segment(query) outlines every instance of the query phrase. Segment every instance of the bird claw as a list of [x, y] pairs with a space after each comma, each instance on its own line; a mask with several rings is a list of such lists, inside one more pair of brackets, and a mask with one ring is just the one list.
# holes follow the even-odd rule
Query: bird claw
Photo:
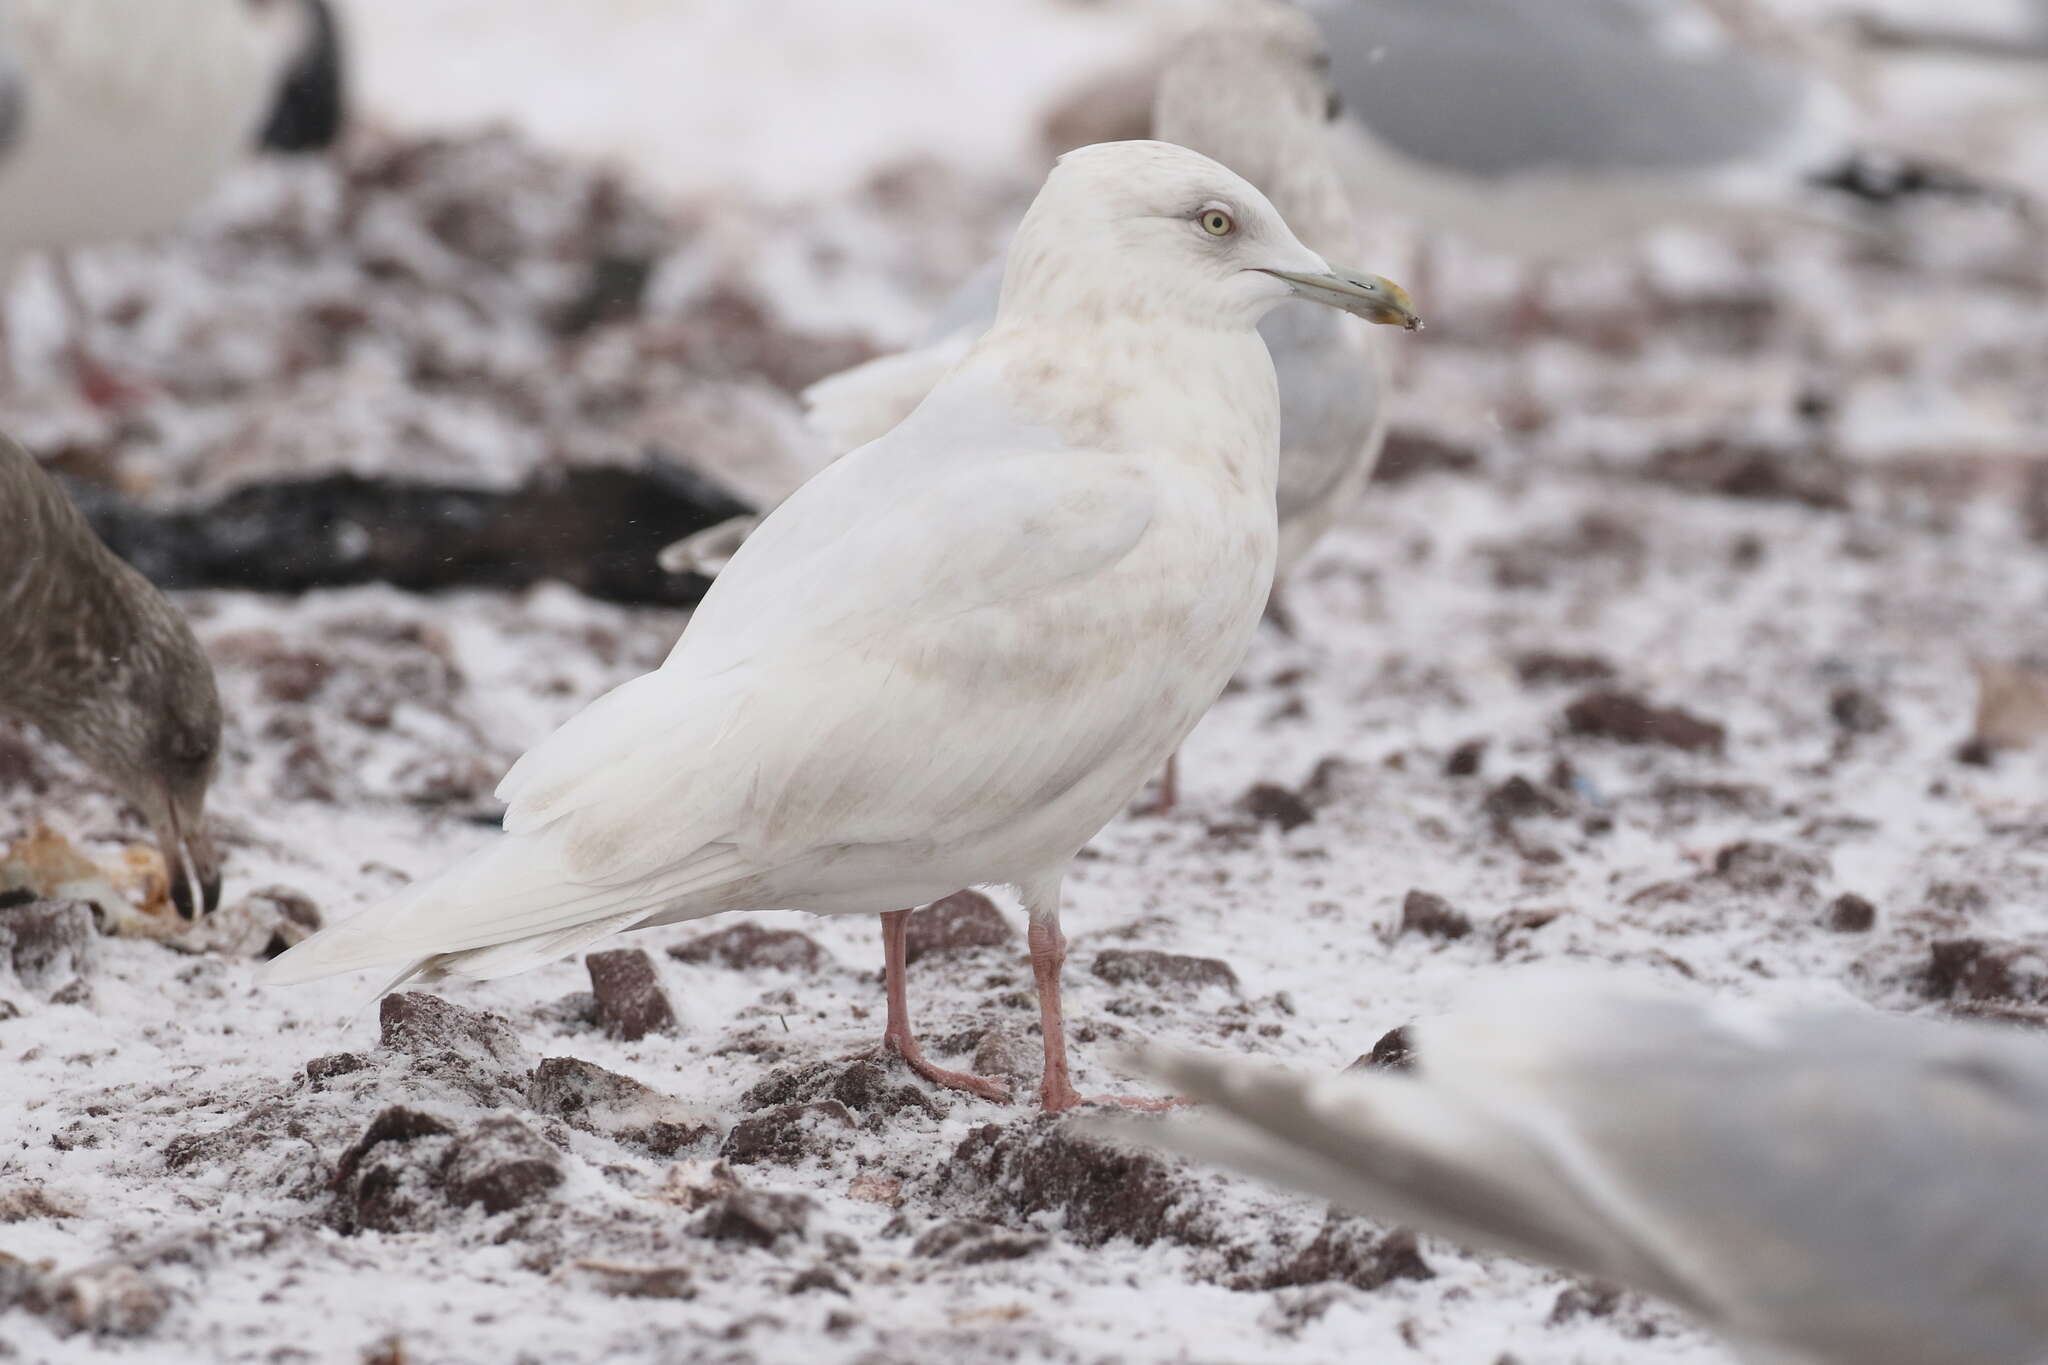
[[1083, 1096], [1069, 1088], [1060, 1094], [1048, 1095], [1042, 1089], [1040, 1099], [1042, 1110], [1050, 1114], [1063, 1113], [1084, 1105], [1116, 1107], [1128, 1111], [1150, 1113], [1162, 1113], [1193, 1105], [1194, 1101], [1181, 1097], [1153, 1097], [1109, 1095]]
[[943, 1088], [964, 1092], [999, 1103], [1007, 1104], [1012, 1099], [1008, 1087], [1001, 1082], [964, 1072], [958, 1072], [939, 1067], [926, 1060], [913, 1040], [906, 1049], [901, 1040], [891, 1037], [884, 1037], [883, 1052], [896, 1056], [917, 1075]]

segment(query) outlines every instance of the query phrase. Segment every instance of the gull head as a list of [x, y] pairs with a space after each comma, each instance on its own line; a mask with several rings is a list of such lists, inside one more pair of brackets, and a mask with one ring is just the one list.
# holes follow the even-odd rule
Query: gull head
[[149, 823], [167, 870], [169, 898], [180, 915], [188, 920], [217, 908], [221, 889], [221, 860], [204, 822], [207, 793], [218, 767], [222, 735], [222, 713], [211, 667], [185, 622], [167, 606], [142, 622], [115, 672], [81, 696], [81, 704], [46, 729], [117, 787]]
[[1264, 193], [1216, 161], [1171, 143], [1132, 141], [1085, 146], [1062, 156], [1017, 231], [1006, 267], [1000, 315], [1009, 319], [1030, 316], [1068, 326], [1128, 318], [1194, 327], [1251, 328], [1275, 305], [1290, 298], [1306, 299], [1376, 322], [1417, 329], [1421, 324], [1404, 289], [1378, 276], [1332, 265], [1300, 242]]
[[1285, 161], [1329, 156], [1316, 143], [1328, 136], [1328, 126], [1342, 111], [1330, 79], [1331, 57], [1316, 21], [1290, 0], [1264, 0], [1241, 5], [1196, 26], [1175, 45], [1160, 76], [1153, 107], [1154, 135], [1198, 148], [1263, 186], [1286, 171]]
[[1347, 257], [1358, 237], [1358, 221], [1339, 166], [1338, 144], [1330, 124], [1341, 109], [1331, 81], [1331, 57], [1317, 23], [1297, 5], [1281, 0], [1242, 0], [1226, 11], [1205, 17], [1173, 47], [1157, 82], [1152, 109], [1152, 136], [1197, 150], [1228, 166], [1263, 190], [1302, 240], [1319, 252]]

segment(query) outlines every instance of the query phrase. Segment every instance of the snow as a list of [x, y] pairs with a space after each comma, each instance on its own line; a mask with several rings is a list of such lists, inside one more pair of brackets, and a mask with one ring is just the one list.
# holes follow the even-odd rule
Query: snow
[[[1128, 1088], [1109, 1063], [1117, 1039], [1148, 1037], [1336, 1068], [1487, 973], [1568, 957], [1738, 993], [1939, 1012], [1927, 973], [1935, 943], [2040, 944], [2044, 755], [1959, 763], [1975, 700], [1968, 663], [2038, 649], [2048, 561], [2022, 510], [2022, 487], [2042, 455], [2045, 274], [2036, 242], [1996, 214], [1948, 208], [1884, 243], [1785, 229], [1721, 240], [1680, 233], [1558, 272], [1550, 328], [1514, 337], [1515, 271], [1454, 246], [1436, 254], [1422, 337], [1397, 339], [1402, 441], [1434, 440], [1475, 466], [1379, 484], [1292, 585], [1299, 638], [1268, 632], [1182, 756], [1183, 807], [1105, 829], [1068, 884], [1068, 1010], [1083, 1091]], [[667, 1158], [533, 1111], [500, 1063], [424, 1061], [382, 1044], [363, 980], [259, 991], [250, 959], [111, 937], [73, 1004], [20, 984], [1, 968], [0, 1253], [68, 1270], [127, 1265], [170, 1296], [141, 1336], [64, 1334], [64, 1313], [0, 1309], [0, 1357], [36, 1361], [1107, 1361], [1725, 1362], [1729, 1356], [1671, 1311], [1630, 1298], [1603, 1308], [1549, 1272], [1424, 1241], [1433, 1279], [1246, 1289], [1316, 1237], [1326, 1210], [1214, 1172], [1172, 1177], [1213, 1236], [1083, 1242], [1079, 1218], [974, 1186], [958, 1153], [982, 1128], [1029, 1146], [1030, 1114], [952, 1096], [812, 1126], [797, 1157], [731, 1167], [748, 1189], [813, 1197], [809, 1229], [764, 1247], [710, 1240], [676, 1193], [708, 1178], [709, 1148]], [[252, 169], [185, 241], [95, 253], [85, 279], [102, 306], [139, 300], [139, 321], [107, 327], [109, 357], [164, 384], [139, 422], [110, 422], [34, 369], [12, 420], [33, 445], [169, 505], [259, 479], [339, 468], [505, 486], [560, 462], [633, 459], [649, 442], [745, 481], [749, 461], [807, 459], [791, 392], [808, 377], [910, 336], [951, 282], [979, 262], [1037, 178], [1046, 105], [1128, 57], [1152, 10], [1038, 0], [972, 6], [355, 1], [372, 130], [348, 171]], [[490, 787], [512, 758], [606, 688], [659, 662], [685, 618], [544, 586], [522, 592], [182, 593], [220, 674], [230, 736], [212, 809], [228, 859], [228, 916], [258, 887], [289, 887], [335, 918], [489, 839]], [[681, 1022], [678, 1036], [614, 1040], [586, 1021], [579, 960], [442, 995], [503, 1019], [531, 1058], [582, 1057], [728, 1125], [760, 1114], [753, 1086], [872, 1050], [882, 1022], [875, 924], [768, 914], [829, 954], [816, 973], [684, 963], [663, 953], [723, 920], [601, 945], [648, 948]], [[412, 1106], [463, 1133], [511, 1116], [558, 1151], [563, 1183], [512, 1212], [443, 1209], [400, 1231], [338, 1232], [327, 1178], [376, 1113]], [[1019, 914], [1016, 946], [915, 963], [910, 1002], [937, 1061], [1036, 1053]], [[0, 731], [0, 837], [45, 819], [104, 861], [142, 830], [68, 759]], [[1565, 707], [1604, 686], [1725, 726], [1718, 754], [1570, 734]], [[592, 254], [642, 250], [655, 265], [641, 315], [566, 342], [549, 329]], [[1151, 948], [1228, 962], [1241, 990], [1191, 993], [1109, 983], [1088, 969], [1103, 947]], [[1884, 126], [1939, 140], [1975, 86], [1916, 68], [1880, 86]], [[913, 1251], [922, 1234], [962, 1216], [1048, 1237], [1020, 1258], [965, 1262]], [[1995, 170], [2048, 166], [2048, 136], [2011, 103], [1970, 115]], [[1675, 457], [1718, 445], [1764, 451], [1763, 497], [1709, 492]], [[1435, 892], [1475, 922], [1456, 940], [1395, 932], [1408, 890]], [[616, 1298], [597, 1266], [686, 1269], [695, 1297]], [[1516, 664], [1533, 650], [1605, 660], [1612, 682], [1526, 683]], [[1723, 851], [1746, 842], [1818, 863], [1768, 888]], [[1262, 782], [1299, 793], [1315, 819], [1284, 832], [1242, 802]], [[592, 160], [621, 163], [647, 195], [604, 219]], [[1871, 932], [1829, 929], [1829, 903], [1852, 891], [1878, 907]], [[1848, 691], [1883, 708], [1867, 731], [1835, 718]], [[2022, 1006], [2048, 1005], [2048, 980], [2017, 958]], [[315, 1084], [306, 1063], [347, 1052], [366, 1065]], [[1476, 773], [1446, 770], [1467, 741], [1483, 741]], [[1393, 234], [1373, 269], [1409, 274]], [[1516, 776], [1547, 810], [1512, 813]], [[454, 139], [414, 156], [409, 129]], [[840, 1287], [791, 1292], [820, 1267]]]
[[512, 122], [549, 148], [628, 164], [650, 187], [674, 194], [747, 193], [777, 202], [815, 202], [852, 187], [868, 170], [889, 159], [929, 156], [967, 165], [1024, 165], [1035, 153], [1035, 120], [1049, 98], [1132, 53], [1146, 26], [1130, 7], [1014, 0], [950, 6], [921, 0], [869, 0], [845, 6], [806, 0], [595, 0], [570, 6], [543, 0], [352, 0], [346, 11], [363, 53], [361, 85], [366, 102], [409, 127], [471, 131], [494, 122]]

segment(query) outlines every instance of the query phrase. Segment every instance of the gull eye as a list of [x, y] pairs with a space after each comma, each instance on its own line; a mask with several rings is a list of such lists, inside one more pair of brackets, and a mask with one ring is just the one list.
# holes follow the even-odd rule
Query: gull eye
[[1220, 209], [1211, 208], [1201, 212], [1198, 220], [1205, 232], [1215, 237], [1224, 237], [1230, 235], [1235, 229], [1235, 222], [1229, 214]]
[[1343, 104], [1339, 95], [1332, 91], [1326, 96], [1325, 115], [1326, 122], [1335, 122], [1343, 115]]

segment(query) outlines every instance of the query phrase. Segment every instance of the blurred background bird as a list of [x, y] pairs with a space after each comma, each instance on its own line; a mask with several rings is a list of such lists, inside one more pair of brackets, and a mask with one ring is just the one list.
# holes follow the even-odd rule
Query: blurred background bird
[[1921, 11], [1900, 15], [1882, 11], [1853, 15], [1854, 31], [1862, 42], [1877, 50], [2032, 63], [2048, 62], [2048, 0], [2016, 0], [2003, 21], [1973, 23], [1955, 18], [1948, 6], [1928, 5]]
[[[1538, 7], [1507, 0], [1323, 0], [1314, 7], [1333, 54], [1332, 81], [1343, 106], [1339, 139], [1350, 184], [1367, 187], [1425, 226], [1532, 265], [1520, 312], [1523, 331], [1543, 320], [1546, 267], [1669, 224], [1732, 228], [1799, 221], [1869, 229], [1890, 209], [1930, 197], [2023, 202], [2016, 193], [1945, 166], [1865, 144], [1845, 68], [1820, 34], [1791, 28], [1740, 0], [1557, 0]], [[1417, 289], [1428, 290], [1430, 270], [1417, 271]]]
[[0, 435], [0, 660], [0, 712], [27, 723], [86, 762], [144, 815], [155, 833], [176, 908], [187, 920], [218, 906], [221, 882], [220, 861], [206, 827], [204, 807], [219, 758], [222, 718], [212, 668], [184, 617], [155, 587], [106, 548], [61, 489], [16, 442]]
[[[1329, 84], [1330, 57], [1312, 20], [1284, 0], [1253, 0], [1199, 26], [1175, 45], [1156, 84], [1149, 121], [1154, 136], [1210, 155], [1262, 188], [1305, 243], [1331, 259], [1357, 259], [1362, 241], [1352, 201], [1337, 172], [1328, 127], [1338, 108]], [[1384, 442], [1389, 403], [1386, 357], [1373, 324], [1328, 310], [1282, 309], [1260, 324], [1280, 384], [1282, 423], [1278, 508], [1280, 543], [1269, 616], [1291, 634], [1294, 622], [1284, 603], [1284, 581], [1320, 537], [1358, 499]], [[849, 451], [881, 435], [902, 420], [987, 329], [995, 315], [1002, 274], [998, 260], [964, 283], [941, 309], [919, 348], [875, 360], [820, 381], [803, 394], [810, 420], [832, 451]], [[670, 570], [714, 572], [757, 520], [742, 517], [679, 543], [663, 556]], [[1177, 799], [1177, 764], [1169, 762], [1154, 807], [1169, 810]], [[1411, 323], [1405, 291], [1380, 322]]]
[[327, 0], [5, 0], [0, 5], [0, 282], [11, 279], [25, 255], [49, 251], [67, 315], [66, 358], [85, 397], [100, 405], [119, 406], [135, 397], [132, 386], [95, 357], [90, 345], [90, 307], [68, 259], [72, 249], [166, 232], [182, 223], [238, 163], [261, 149], [290, 153], [319, 151], [333, 144], [343, 124], [345, 84], [339, 27]]

